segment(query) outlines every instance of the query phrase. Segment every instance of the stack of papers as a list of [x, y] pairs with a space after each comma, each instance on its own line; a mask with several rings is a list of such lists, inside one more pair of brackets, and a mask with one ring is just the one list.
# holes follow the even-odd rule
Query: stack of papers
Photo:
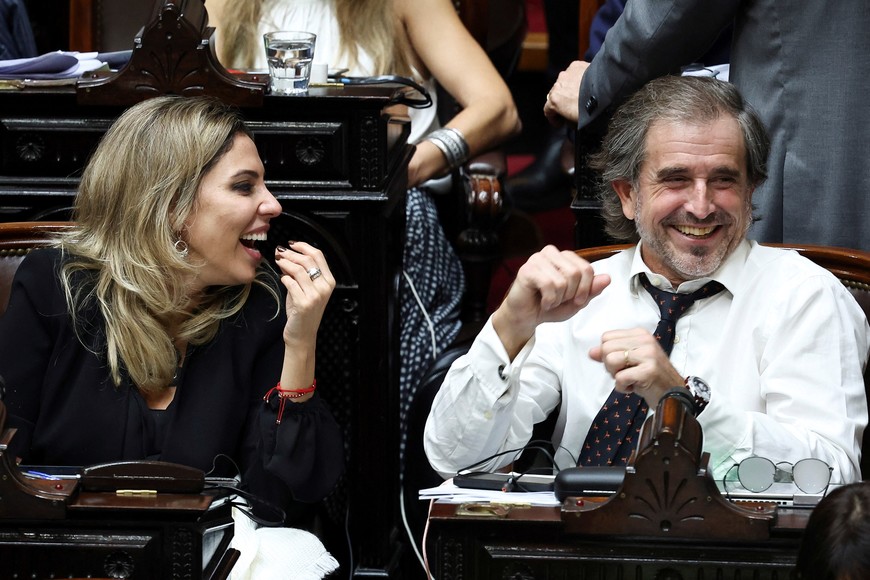
[[436, 500], [448, 503], [473, 503], [520, 504], [534, 506], [560, 506], [561, 502], [557, 499], [552, 491], [540, 492], [506, 492], [493, 490], [475, 489], [459, 487], [454, 484], [451, 478], [439, 486], [420, 490], [419, 495], [419, 500]]
[[105, 67], [105, 63], [97, 58], [98, 52], [66, 52], [58, 51], [31, 58], [0, 60], [0, 79], [36, 79], [45, 80], [77, 78], [88, 72]]

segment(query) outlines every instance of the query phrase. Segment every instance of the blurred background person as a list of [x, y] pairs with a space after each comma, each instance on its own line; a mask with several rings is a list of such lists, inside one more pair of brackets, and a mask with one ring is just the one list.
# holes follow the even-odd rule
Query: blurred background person
[[[570, 203], [571, 177], [565, 168], [565, 145], [567, 137], [564, 127], [550, 127], [546, 128], [541, 145], [534, 153], [535, 157], [533, 162], [509, 178], [506, 184], [514, 207], [530, 213], [564, 207]], [[553, 85], [561, 71], [568, 67], [571, 62], [579, 58], [579, 0], [543, 0], [542, 4], [547, 35], [547, 48], [546, 69], [544, 73], [546, 86]], [[539, 98], [543, 101], [544, 95], [540, 94]]]
[[860, 482], [841, 487], [830, 492], [813, 510], [804, 532], [797, 560], [797, 577], [802, 580], [858, 580], [870, 578], [870, 482]]
[[33, 57], [37, 56], [37, 46], [24, 0], [1, 0], [0, 5], [0, 60], [7, 60]]

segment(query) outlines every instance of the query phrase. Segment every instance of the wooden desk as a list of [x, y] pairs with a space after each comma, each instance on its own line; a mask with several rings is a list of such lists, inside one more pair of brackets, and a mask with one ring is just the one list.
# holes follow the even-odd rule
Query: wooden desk
[[432, 540], [430, 556], [434, 576], [440, 580], [503, 580], [584, 579], [607, 580], [704, 580], [722, 579], [784, 580], [791, 578], [797, 550], [810, 510], [799, 508], [778, 508], [770, 539], [760, 542], [717, 542], [635, 537], [603, 537], [564, 534], [559, 507], [511, 508], [504, 517], [457, 516], [458, 504], [435, 503], [430, 518]]
[[232, 521], [228, 504], [209, 510], [211, 498], [207, 496], [166, 494], [155, 497], [130, 498], [120, 501], [112, 493], [82, 493], [68, 508], [69, 517], [63, 520], [5, 520], [0, 528], [0, 580], [31, 578], [65, 578], [69, 577], [151, 579], [187, 579], [210, 578], [232, 537]]
[[637, 450], [628, 461], [622, 485], [609, 497], [567, 497], [561, 507], [541, 508], [514, 507], [496, 516], [464, 515], [456, 504], [435, 504], [429, 521], [435, 538], [435, 576], [441, 580], [478, 579], [533, 580], [537, 579], [656, 580], [723, 580], [727, 579], [782, 580], [791, 577], [802, 533], [811, 510], [779, 507], [772, 503], [733, 503], [723, 498], [708, 470], [709, 454], [702, 452], [702, 433], [700, 425], [679, 397], [664, 397], [643, 427]]

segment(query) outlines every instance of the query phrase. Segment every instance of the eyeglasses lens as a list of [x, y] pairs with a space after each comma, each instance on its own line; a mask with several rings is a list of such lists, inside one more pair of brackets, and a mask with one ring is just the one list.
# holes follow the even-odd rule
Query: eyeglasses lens
[[821, 460], [813, 458], [808, 458], [797, 462], [794, 466], [793, 473], [795, 485], [802, 491], [809, 494], [816, 494], [824, 491], [830, 482], [831, 470], [827, 464]]
[[766, 490], [772, 485], [776, 471], [775, 465], [768, 459], [761, 457], [749, 457], [740, 462], [738, 469], [738, 477], [742, 486], [748, 490], [754, 492], [761, 492]]

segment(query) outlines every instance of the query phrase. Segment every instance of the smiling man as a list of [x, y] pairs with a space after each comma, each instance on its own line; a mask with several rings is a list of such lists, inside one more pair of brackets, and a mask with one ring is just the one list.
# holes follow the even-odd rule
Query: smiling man
[[744, 238], [752, 220], [752, 192], [765, 179], [768, 139], [762, 123], [733, 86], [707, 77], [662, 77], [641, 88], [615, 115], [594, 167], [601, 173], [603, 213], [610, 236], [638, 244], [608, 259], [590, 264], [572, 252], [547, 247], [527, 260], [505, 298], [465, 356], [452, 366], [435, 400], [425, 430], [425, 449], [431, 465], [445, 476], [470, 466], [491, 470], [507, 465], [530, 439], [535, 424], [558, 412], [553, 440], [558, 466], [624, 465], [635, 447], [642, 421], [671, 387], [685, 387], [694, 397], [714, 477], [721, 478], [735, 464], [755, 454], [777, 462], [815, 457], [833, 467], [831, 482], [859, 481], [860, 440], [868, 418], [862, 377], [870, 344], [870, 328], [860, 307], [835, 276], [794, 252], [761, 246]]

